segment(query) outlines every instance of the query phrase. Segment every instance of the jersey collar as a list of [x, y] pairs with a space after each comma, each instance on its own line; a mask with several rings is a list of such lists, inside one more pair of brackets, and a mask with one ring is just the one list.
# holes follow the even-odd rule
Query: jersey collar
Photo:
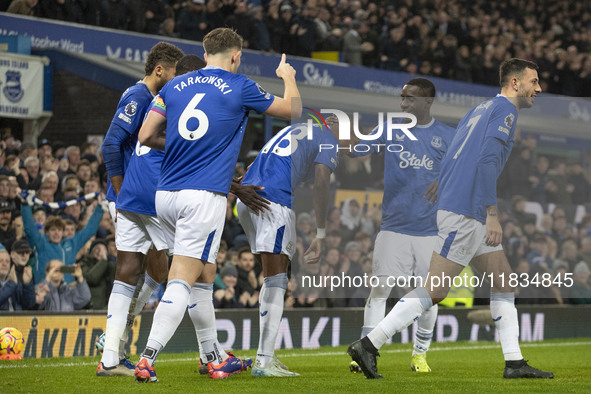
[[413, 127], [413, 129], [416, 128], [426, 128], [430, 127], [434, 124], [435, 120], [433, 117], [432, 117], [430, 122], [426, 124], [422, 125], [418, 125], [418, 124]]
[[140, 80], [136, 83], [139, 84], [140, 84], [144, 86], [144, 87], [149, 93], [152, 97], [153, 99], [155, 96], [150, 90], [147, 86], [145, 82], [142, 80]]

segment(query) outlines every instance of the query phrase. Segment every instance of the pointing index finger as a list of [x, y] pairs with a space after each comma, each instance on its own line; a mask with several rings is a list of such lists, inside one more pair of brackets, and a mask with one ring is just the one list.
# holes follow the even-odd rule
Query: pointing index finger
[[286, 55], [287, 54], [283, 53], [281, 58], [280, 65], [285, 63], [286, 61]]

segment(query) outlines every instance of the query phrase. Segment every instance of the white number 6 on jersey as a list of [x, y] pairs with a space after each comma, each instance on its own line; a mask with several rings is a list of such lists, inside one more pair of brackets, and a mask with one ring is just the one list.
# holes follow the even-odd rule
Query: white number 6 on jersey
[[[207, 132], [209, 125], [209, 121], [206, 114], [201, 110], [196, 108], [205, 95], [205, 93], [198, 93], [189, 102], [179, 118], [178, 127], [179, 134], [185, 139], [191, 141], [199, 139]], [[187, 127], [189, 120], [193, 118], [196, 118], [199, 124], [197, 130], [189, 130]]]

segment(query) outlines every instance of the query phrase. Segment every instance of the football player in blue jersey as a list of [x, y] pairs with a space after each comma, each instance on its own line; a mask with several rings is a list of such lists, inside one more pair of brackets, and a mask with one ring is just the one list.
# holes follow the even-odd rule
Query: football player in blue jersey
[[[183, 317], [191, 292], [191, 285], [199, 278], [204, 282], [213, 283], [213, 277], [204, 278], [206, 264], [214, 264], [222, 233], [226, 209], [226, 196], [229, 191], [244, 131], [250, 110], [287, 119], [300, 116], [301, 108], [294, 70], [285, 60], [284, 54], [276, 71], [278, 77], [283, 78], [285, 89], [283, 98], [273, 96], [247, 77], [236, 73], [240, 65], [242, 38], [230, 28], [217, 28], [208, 33], [203, 42], [207, 67], [175, 78], [161, 90], [160, 97], [166, 109], [166, 118], [156, 110], [151, 110], [139, 134], [140, 143], [156, 149], [165, 150], [156, 196], [156, 210], [163, 227], [168, 248], [174, 252], [166, 290], [156, 311], [148, 340], [135, 371], [136, 380], [142, 382], [158, 381], [153, 366], [157, 356], [171, 338]], [[218, 358], [209, 363], [210, 376], [223, 378], [242, 371], [242, 360], [230, 356], [213, 341], [200, 337], [204, 352]]]
[[[382, 149], [385, 161], [384, 180], [384, 192], [382, 206], [382, 224], [375, 242], [372, 273], [379, 280], [377, 286], [372, 287], [365, 306], [363, 326], [361, 336], [368, 335], [385, 316], [386, 303], [393, 285], [388, 283], [388, 279], [404, 277], [408, 279], [413, 275], [424, 279], [428, 271], [432, 252], [437, 235], [436, 211], [437, 181], [439, 175], [441, 162], [456, 130], [433, 118], [430, 111], [436, 92], [432, 82], [423, 78], [416, 78], [408, 81], [402, 89], [400, 106], [403, 111], [415, 115], [418, 124], [410, 130], [418, 141], [408, 141], [403, 133], [396, 134], [396, 144], [403, 144], [404, 150], [400, 152]], [[426, 353], [429, 348], [437, 315], [437, 304], [422, 313], [419, 317], [411, 361], [412, 370], [418, 372], [431, 372], [426, 360]], [[352, 372], [362, 372], [353, 360], [350, 367]], [[368, 152], [354, 154], [357, 156], [374, 153], [377, 145], [370, 145], [374, 148]], [[381, 138], [375, 142], [389, 144], [384, 132]]]
[[295, 214], [293, 206], [295, 188], [300, 182], [314, 179], [314, 204], [317, 227], [316, 237], [304, 255], [311, 255], [307, 262], [314, 262], [318, 260], [326, 233], [325, 227], [329, 195], [330, 176], [337, 164], [337, 150], [339, 143], [348, 145], [350, 141], [338, 141], [338, 119], [333, 115], [326, 120], [327, 128], [314, 126], [311, 131], [312, 140], [308, 138], [308, 126], [304, 124], [291, 125], [278, 132], [273, 138], [266, 143], [244, 177], [243, 184], [264, 187], [257, 193], [270, 201], [270, 209], [260, 214], [250, 209], [240, 200], [237, 204], [238, 217], [247, 237], [253, 254], [259, 255], [262, 265], [264, 283], [259, 294], [260, 310], [260, 331], [257, 355], [251, 374], [258, 377], [279, 377], [298, 376], [290, 370], [274, 356], [274, 346], [283, 312], [284, 298], [288, 283], [287, 270], [296, 248]]
[[553, 374], [529, 366], [522, 356], [518, 341], [519, 331], [517, 312], [514, 303], [514, 289], [506, 279], [512, 272], [501, 245], [502, 231], [498, 216], [496, 182], [512, 149], [518, 111], [532, 106], [535, 98], [541, 92], [536, 63], [516, 58], [503, 62], [500, 67], [501, 94], [474, 107], [460, 122], [447, 154], [442, 162], [439, 182], [437, 222], [438, 232], [427, 280], [424, 287], [418, 287], [402, 298], [385, 318], [366, 336], [349, 346], [348, 353], [359, 365], [367, 378], [380, 378], [375, 359], [379, 348], [393, 335], [408, 326], [425, 311], [445, 298], [451, 286], [451, 281], [469, 264], [492, 279], [490, 302], [491, 315], [498, 331], [505, 361], [504, 378], [554, 378]]
[[[154, 97], [169, 80], [174, 77], [177, 61], [183, 56], [183, 52], [174, 45], [160, 41], [149, 52], [145, 65], [145, 77], [124, 92], [118, 104], [117, 109], [103, 143], [102, 150], [109, 179], [107, 194], [109, 202], [109, 209], [116, 228], [117, 222], [116, 202], [124, 180], [124, 175], [137, 141], [138, 132], [148, 109]], [[130, 306], [124, 299], [126, 292], [120, 288], [121, 278], [127, 278], [128, 281], [137, 283], [137, 278], [141, 275], [141, 270], [126, 271], [136, 266], [133, 264], [139, 252], [128, 250], [120, 250], [116, 261], [118, 261], [116, 279], [110, 302], [114, 304], [108, 309], [119, 310], [122, 306], [121, 301], [128, 306], [123, 311], [130, 311], [130, 322], [133, 322], [134, 305]], [[112, 359], [105, 360], [105, 367], [110, 368], [108, 374], [133, 376], [135, 366], [127, 360], [124, 350], [126, 339], [125, 334], [129, 328], [129, 324], [123, 333], [110, 330], [113, 334], [106, 337], [106, 349], [112, 349], [117, 341], [120, 362], [114, 367]], [[148, 254], [148, 283], [159, 283], [166, 278], [167, 268], [167, 259], [165, 251], [150, 250]], [[152, 293], [148, 287], [143, 287], [144, 292]], [[116, 339], [116, 335], [120, 335], [121, 339]], [[112, 353], [107, 352], [107, 357]]]
[[[110, 349], [107, 343], [112, 347], [117, 345], [117, 338], [127, 339], [129, 329], [134, 319], [141, 311], [152, 293], [157, 290], [160, 284], [147, 272], [140, 292], [132, 312], [127, 313], [138, 281], [138, 275], [128, 275], [143, 271], [142, 262], [147, 250], [154, 245], [157, 251], [166, 249], [159, 220], [156, 218], [155, 195], [164, 152], [143, 146], [138, 142], [128, 165], [120, 192], [117, 197], [117, 245], [118, 251], [132, 252], [135, 259], [127, 258], [124, 263], [135, 266], [118, 270], [115, 285], [119, 291], [112, 296], [119, 302], [113, 302], [108, 312], [107, 327], [102, 359], [97, 369], [97, 376], [116, 376], [121, 374], [121, 369], [118, 365], [118, 353], [116, 348]], [[205, 328], [195, 325], [196, 331], [205, 337], [209, 334], [207, 329], [215, 331], [215, 316], [211, 299], [212, 285], [195, 282], [192, 291], [192, 297], [198, 300], [190, 300], [189, 314], [194, 322], [199, 323], [203, 321], [211, 323]], [[205, 67], [205, 61], [194, 55], [185, 55], [177, 62], [176, 76]], [[264, 209], [265, 205], [258, 203], [265, 201], [251, 189], [233, 182], [231, 190], [249, 201], [253, 209]], [[200, 292], [209, 292], [209, 303], [203, 302], [199, 296]], [[200, 369], [202, 373], [207, 373], [206, 355], [202, 354], [203, 363]], [[160, 268], [152, 266], [155, 260], [149, 260], [147, 270]], [[161, 104], [157, 96], [153, 101], [150, 108]], [[248, 360], [243, 360], [243, 364], [249, 364]], [[217, 334], [213, 338], [217, 342]]]

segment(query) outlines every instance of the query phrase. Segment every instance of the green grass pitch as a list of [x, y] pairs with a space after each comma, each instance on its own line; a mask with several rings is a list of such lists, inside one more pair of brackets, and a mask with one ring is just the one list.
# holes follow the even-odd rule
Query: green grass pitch
[[[114, 393], [153, 392], [161, 393], [210, 392], [275, 392], [320, 393], [355, 392], [359, 393], [396, 392], [426, 393], [431, 392], [519, 392], [523, 393], [538, 392], [591, 392], [591, 339], [556, 340], [522, 344], [522, 352], [531, 365], [554, 372], [556, 377], [552, 380], [503, 380], [502, 375], [504, 364], [499, 344], [487, 342], [434, 343], [428, 355], [428, 360], [433, 372], [426, 374], [417, 374], [410, 370], [410, 345], [393, 344], [384, 346], [378, 359], [378, 368], [385, 378], [381, 380], [366, 380], [363, 375], [349, 373], [350, 358], [346, 355], [346, 347], [326, 347], [314, 350], [277, 350], [278, 357], [292, 370], [300, 373], [301, 377], [289, 378], [252, 378], [249, 372], [236, 375], [224, 380], [214, 380], [197, 374], [196, 353], [164, 354], [159, 357], [155, 370], [161, 382], [154, 384], [137, 384], [131, 377], [99, 378], [94, 375], [99, 357], [83, 357], [64, 359], [0, 361], [1, 393]], [[236, 351], [237, 356], [254, 358], [255, 351]]]

